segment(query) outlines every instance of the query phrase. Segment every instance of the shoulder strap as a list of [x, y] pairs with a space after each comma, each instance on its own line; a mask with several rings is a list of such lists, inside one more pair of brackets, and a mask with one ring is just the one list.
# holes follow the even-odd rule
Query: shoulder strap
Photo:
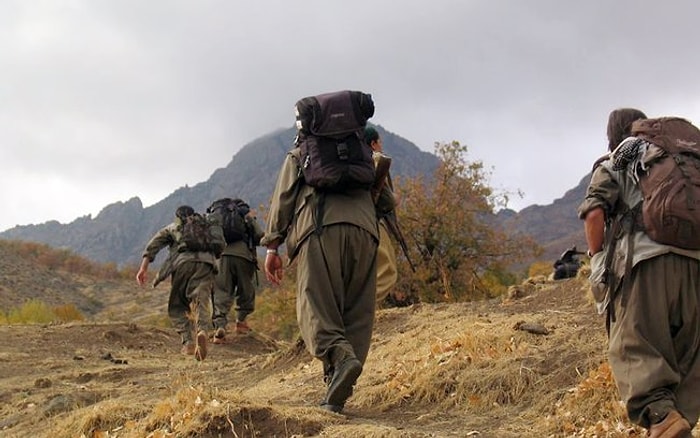
[[606, 154], [598, 158], [594, 163], [592, 167], [592, 171], [594, 171], [605, 161], [609, 159], [611, 154], [610, 153], [606, 153]]

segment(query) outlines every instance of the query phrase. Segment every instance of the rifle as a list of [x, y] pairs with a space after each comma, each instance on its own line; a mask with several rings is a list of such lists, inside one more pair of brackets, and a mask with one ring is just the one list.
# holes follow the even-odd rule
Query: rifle
[[388, 156], [381, 153], [375, 153], [375, 181], [371, 188], [371, 192], [373, 201], [376, 204], [380, 194], [385, 185], [388, 178], [391, 164], [391, 157]]
[[406, 241], [400, 229], [396, 215], [393, 211], [383, 216], [389, 232], [396, 239], [400, 246], [413, 272], [417, 272], [415, 266], [410, 257]]

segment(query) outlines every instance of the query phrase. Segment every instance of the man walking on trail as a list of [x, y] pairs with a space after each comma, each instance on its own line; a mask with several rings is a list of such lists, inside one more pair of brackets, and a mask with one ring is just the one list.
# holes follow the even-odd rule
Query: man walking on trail
[[608, 357], [617, 385], [631, 421], [649, 430], [648, 436], [656, 438], [688, 437], [700, 414], [700, 252], [660, 243], [651, 239], [635, 208], [643, 199], [639, 182], [649, 170], [650, 157], [660, 153], [659, 147], [641, 137], [629, 138], [636, 129], [646, 123], [646, 116], [639, 110], [624, 108], [611, 111], [607, 129], [610, 154], [595, 167], [584, 200], [578, 209], [578, 215], [583, 220], [591, 261], [591, 284], [601, 312], [607, 311], [609, 336]]
[[[213, 313], [212, 322], [215, 329], [213, 343], [224, 343], [228, 321], [228, 315], [235, 299], [236, 305], [236, 320], [235, 331], [239, 334], [246, 334], [251, 331], [245, 318], [254, 311], [256, 292], [256, 284], [258, 265], [256, 249], [264, 233], [256, 219], [253, 212], [245, 202], [237, 199], [231, 201], [236, 204], [235, 211], [231, 211], [230, 214], [240, 214], [245, 231], [240, 239], [228, 239], [220, 261], [219, 271], [215, 279], [213, 299]], [[227, 234], [225, 229], [223, 234]]]
[[[189, 243], [190, 239], [185, 237], [190, 224], [194, 223], [195, 218], [202, 218], [189, 206], [181, 206], [176, 211], [175, 221], [158, 231], [151, 239], [144, 250], [141, 265], [135, 278], [140, 286], [146, 285], [148, 266], [163, 248], [169, 248], [169, 257], [162, 266], [153, 284], [153, 288], [166, 278], [171, 277], [171, 287], [168, 305], [168, 314], [172, 324], [180, 335], [182, 344], [182, 354], [194, 355], [197, 360], [204, 360], [207, 355], [207, 329], [211, 323], [211, 294], [217, 267], [216, 259], [223, 249], [225, 244], [223, 232], [218, 224], [209, 224], [205, 230], [208, 235], [200, 237], [207, 247], [199, 247]], [[192, 247], [198, 250], [189, 249], [188, 244]]]
[[[378, 229], [374, 205], [369, 187], [348, 189], [342, 192], [322, 191], [309, 184], [301, 166], [314, 165], [309, 155], [302, 158], [302, 148], [306, 137], [316, 134], [320, 130], [305, 131], [305, 121], [298, 118], [305, 113], [298, 102], [297, 107], [299, 133], [296, 147], [285, 155], [272, 197], [265, 235], [261, 243], [268, 248], [265, 264], [266, 277], [274, 284], [280, 284], [283, 275], [282, 262], [277, 248], [284, 242], [290, 262], [295, 259], [297, 266], [297, 318], [303, 340], [310, 353], [324, 363], [324, 379], [329, 386], [321, 405], [324, 410], [341, 413], [361, 372], [369, 350], [374, 319], [376, 284], [376, 260]], [[369, 181], [374, 180], [374, 169], [369, 149], [360, 136], [365, 124], [345, 120], [354, 130], [345, 141], [337, 144], [338, 150], [353, 158], [359, 153], [366, 154], [361, 166], [367, 166]], [[299, 102], [321, 102], [320, 116], [314, 118], [331, 124], [335, 121], [323, 117], [323, 103], [333, 101], [327, 106], [338, 111], [334, 114], [349, 116], [354, 113], [348, 110], [348, 92], [305, 99]], [[362, 98], [360, 105], [371, 104], [371, 114], [375, 110], [368, 95], [353, 94]], [[315, 139], [319, 143], [330, 142], [330, 150], [336, 150], [335, 140]], [[351, 144], [362, 140], [361, 146]]]

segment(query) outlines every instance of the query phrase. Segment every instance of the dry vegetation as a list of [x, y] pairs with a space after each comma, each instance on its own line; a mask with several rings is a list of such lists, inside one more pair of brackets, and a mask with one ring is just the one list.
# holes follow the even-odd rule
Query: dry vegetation
[[[201, 363], [179, 355], [177, 335], [162, 324], [151, 322], [164, 315], [165, 289], [141, 290], [125, 284], [114, 291], [102, 290], [114, 322], [101, 322], [107, 313], [78, 322], [42, 325], [0, 325], [0, 435], [4, 437], [348, 437], [628, 437], [643, 433], [627, 424], [604, 356], [605, 338], [602, 319], [595, 315], [582, 278], [547, 283], [543, 278], [518, 285], [507, 297], [471, 303], [417, 305], [400, 309], [379, 310], [372, 349], [359, 383], [344, 415], [330, 414], [315, 407], [323, 395], [320, 364], [311, 359], [299, 343], [281, 341], [262, 328], [275, 300], [267, 291], [261, 297], [264, 309], [250, 321], [257, 330], [253, 335], [232, 337], [227, 344], [213, 346], [209, 358]], [[546, 335], [527, 331], [525, 327], [540, 327]], [[146, 305], [133, 298], [139, 292]]]
[[547, 264], [531, 265], [531, 278], [497, 298], [467, 303], [426, 304], [378, 310], [372, 347], [363, 373], [343, 415], [327, 413], [316, 407], [324, 394], [320, 363], [312, 359], [298, 341], [294, 314], [293, 270], [281, 289], [262, 289], [250, 321], [255, 331], [251, 335], [230, 337], [224, 345], [213, 345], [204, 363], [179, 355], [178, 337], [169, 326], [166, 314], [167, 283], [156, 289], [135, 287], [134, 269], [118, 272], [47, 247], [0, 242], [2, 300], [0, 310], [0, 437], [164, 438], [169, 437], [468, 437], [620, 437], [643, 436], [643, 431], [628, 424], [605, 359], [606, 341], [602, 318], [595, 314], [582, 269], [581, 278], [547, 282]]

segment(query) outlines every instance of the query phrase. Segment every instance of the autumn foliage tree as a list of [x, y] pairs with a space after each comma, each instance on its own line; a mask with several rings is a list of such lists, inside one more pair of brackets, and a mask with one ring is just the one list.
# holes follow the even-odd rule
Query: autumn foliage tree
[[494, 214], [497, 208], [507, 206], [508, 194], [495, 192], [488, 184], [489, 174], [480, 161], [467, 162], [467, 146], [455, 141], [451, 143], [436, 143], [435, 152], [441, 162], [434, 174], [428, 177], [418, 176], [413, 178], [397, 179], [396, 190], [400, 197], [397, 214], [408, 248], [410, 257], [416, 266], [416, 273], [412, 272], [399, 249], [397, 253], [399, 260], [399, 280], [397, 290], [429, 302], [450, 301], [464, 301], [494, 296], [504, 291], [505, 285], [514, 276], [508, 271], [508, 267], [535, 255], [539, 249], [531, 239], [512, 234], [497, 227]]

